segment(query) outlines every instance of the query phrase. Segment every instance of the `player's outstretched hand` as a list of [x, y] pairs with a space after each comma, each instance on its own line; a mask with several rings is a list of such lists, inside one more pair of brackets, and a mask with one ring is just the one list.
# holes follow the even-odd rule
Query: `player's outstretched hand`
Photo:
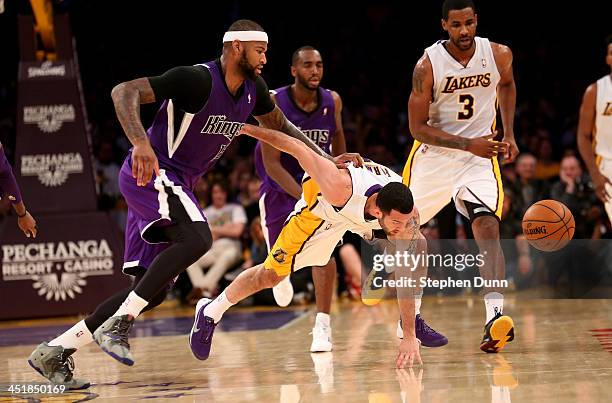
[[401, 342], [399, 346], [399, 350], [398, 355], [396, 361], [396, 367], [400, 369], [403, 368], [408, 368], [412, 367], [414, 363], [421, 364], [422, 366], [422, 361], [420, 355], [420, 344], [416, 337], [405, 337]]
[[137, 186], [146, 186], [151, 181], [153, 173], [159, 176], [159, 165], [158, 160], [147, 137], [136, 144], [134, 146], [132, 153], [132, 172], [133, 176], [137, 181]]
[[333, 158], [334, 161], [337, 167], [344, 168], [347, 162], [352, 162], [355, 167], [363, 167], [364, 160], [359, 153], [343, 153]]
[[497, 133], [494, 133], [489, 135], [481, 137], [470, 139], [466, 150], [477, 156], [484, 158], [491, 158], [495, 157], [499, 154], [505, 155], [508, 151], [509, 145], [507, 142], [502, 142], [494, 141], [493, 139]]
[[18, 225], [24, 234], [28, 237], [36, 238], [37, 233], [36, 220], [32, 217], [30, 213], [26, 211], [24, 216], [18, 218]]

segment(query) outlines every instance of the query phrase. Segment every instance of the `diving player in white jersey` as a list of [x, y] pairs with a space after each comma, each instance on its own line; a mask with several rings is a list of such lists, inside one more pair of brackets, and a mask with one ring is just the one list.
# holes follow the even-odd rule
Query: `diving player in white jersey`
[[607, 47], [606, 62], [610, 69], [610, 73], [588, 86], [585, 92], [580, 109], [577, 144], [581, 155], [587, 167], [595, 186], [597, 195], [604, 203], [608, 217], [612, 222], [612, 85], [612, 34], [606, 40]]
[[[351, 231], [369, 240], [377, 239], [386, 246], [387, 255], [391, 251], [414, 253], [417, 249], [421, 252], [425, 247], [425, 240], [419, 229], [419, 218], [409, 188], [402, 183], [402, 178], [386, 167], [367, 161], [359, 168], [351, 163], [342, 168], [315, 153], [288, 136], [278, 137], [275, 131], [246, 124], [240, 131], [295, 157], [306, 173], [302, 181], [303, 193], [263, 264], [245, 270], [214, 300], [203, 299], [198, 302], [196, 316], [191, 335], [193, 352], [206, 351], [204, 355], [195, 355], [202, 360], [208, 358], [214, 330], [224, 312], [237, 302], [262, 289], [273, 287], [294, 271], [307, 266], [322, 266], [328, 262], [334, 249], [346, 231]], [[421, 362], [415, 326], [414, 295], [421, 292], [410, 285], [396, 288], [405, 337], [400, 344], [396, 363], [397, 367], [412, 366], [413, 361]], [[411, 268], [397, 265], [394, 275], [396, 280], [422, 275], [422, 267]]]
[[[513, 130], [516, 90], [513, 75], [511, 50], [507, 47], [476, 36], [477, 17], [472, 0], [445, 0], [442, 9], [442, 27], [449, 35], [449, 40], [439, 41], [428, 48], [415, 66], [408, 108], [410, 129], [415, 141], [403, 172], [404, 183], [410, 187], [423, 224], [428, 223], [452, 198], [459, 212], [470, 219], [475, 238], [481, 251], [485, 256], [485, 263], [479, 270], [485, 280], [505, 279], [505, 263], [499, 240], [499, 224], [503, 200], [503, 190], [497, 157], [499, 153], [510, 163], [518, 154]], [[500, 289], [486, 288], [484, 297], [486, 310], [485, 333], [480, 348], [487, 352], [497, 352], [514, 337], [512, 318], [503, 315], [503, 296]], [[498, 99], [504, 128], [503, 142], [493, 141]]]

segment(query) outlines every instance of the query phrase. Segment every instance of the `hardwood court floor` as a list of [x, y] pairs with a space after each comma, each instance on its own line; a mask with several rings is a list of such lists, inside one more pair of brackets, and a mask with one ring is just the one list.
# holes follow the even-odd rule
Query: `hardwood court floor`
[[[426, 402], [612, 402], [612, 352], [612, 321], [612, 300], [546, 300], [507, 298], [505, 310], [515, 320], [516, 338], [501, 354], [484, 354], [478, 349], [484, 318], [483, 302], [478, 298], [425, 298], [421, 312], [431, 326], [446, 334], [450, 344], [438, 349], [422, 349], [423, 367], [399, 371], [394, 368], [397, 341], [395, 335], [397, 308], [391, 300], [374, 307], [366, 307], [359, 303], [338, 303], [333, 306], [334, 353], [309, 354], [313, 311], [296, 311], [295, 317], [278, 329], [253, 331], [219, 331], [215, 334], [211, 359], [202, 363], [191, 356], [186, 335], [149, 337], [142, 329], [131, 341], [136, 363], [134, 367], [123, 366], [101, 352], [94, 343], [75, 353], [76, 375], [96, 383], [86, 392], [73, 392], [59, 396], [35, 396], [42, 401], [77, 401], [83, 399], [106, 401], [142, 400], [147, 401], [246, 402]], [[41, 377], [30, 369], [26, 360], [34, 345], [15, 345], [0, 348], [0, 384], [43, 381]], [[176, 316], [191, 314], [189, 310], [177, 310]], [[147, 314], [144, 318], [155, 322], [159, 316]], [[6, 394], [0, 400], [11, 400]]]

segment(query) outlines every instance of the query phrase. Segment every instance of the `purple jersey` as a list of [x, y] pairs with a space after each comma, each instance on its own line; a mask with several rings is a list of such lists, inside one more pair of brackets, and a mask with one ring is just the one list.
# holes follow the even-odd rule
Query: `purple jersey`
[[4, 196], [8, 197], [11, 203], [17, 203], [21, 201], [21, 196], [20, 191], [15, 178], [11, 167], [4, 153], [4, 150], [0, 142], [0, 198], [4, 197]]
[[158, 158], [160, 168], [174, 172], [185, 186], [193, 188], [199, 177], [212, 168], [217, 161], [222, 155], [249, 117], [255, 106], [256, 100], [256, 86], [255, 81], [245, 79], [244, 90], [236, 99], [232, 96], [226, 86], [222, 72], [215, 61], [210, 61], [202, 65], [209, 69], [212, 79], [212, 86], [208, 101], [200, 111], [194, 114], [185, 113], [181, 123], [176, 123], [180, 127], [175, 127], [175, 112], [172, 100], [165, 100], [156, 115], [153, 123], [148, 132], [151, 144]]
[[[318, 87], [318, 108], [311, 112], [305, 112], [297, 105], [291, 95], [290, 86], [285, 86], [274, 91], [276, 103], [288, 119], [326, 152], [330, 153], [332, 139], [336, 130], [335, 111], [335, 105], [331, 90]], [[255, 164], [258, 176], [260, 176], [262, 183], [260, 194], [273, 190], [284, 192], [276, 182], [267, 175], [262, 159], [261, 146], [258, 142], [255, 151]], [[285, 153], [281, 153], [281, 164], [295, 179], [300, 184], [304, 172], [296, 159]]]

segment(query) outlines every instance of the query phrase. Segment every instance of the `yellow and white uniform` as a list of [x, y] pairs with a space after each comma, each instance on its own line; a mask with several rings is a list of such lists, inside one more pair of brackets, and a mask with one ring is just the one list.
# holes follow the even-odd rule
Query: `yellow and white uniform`
[[[453, 58], [443, 45], [443, 41], [439, 41], [426, 49], [433, 71], [433, 97], [429, 110], [429, 124], [450, 134], [467, 138], [474, 138], [489, 135], [495, 130], [497, 107], [497, 88], [500, 78], [489, 39], [475, 37], [475, 53], [466, 67]], [[483, 203], [500, 217], [503, 200], [503, 190], [498, 160], [482, 158], [465, 151], [429, 145], [415, 141], [403, 171], [403, 182], [410, 187], [423, 224], [429, 221], [453, 198], [460, 214], [468, 215], [463, 200], [479, 204]]]
[[[594, 144], [597, 163], [602, 174], [612, 180], [612, 77], [608, 74], [597, 81], [596, 113], [593, 131]], [[612, 221], [612, 200], [604, 204], [608, 215]], [[608, 192], [612, 192], [612, 187], [607, 185]]]
[[294, 210], [287, 220], [277, 240], [269, 253], [264, 265], [266, 269], [272, 269], [279, 275], [283, 276], [301, 268], [309, 266], [324, 266], [329, 260], [334, 250], [346, 231], [351, 231], [366, 239], [372, 239], [374, 230], [382, 229], [377, 219], [365, 220], [364, 209], [368, 197], [390, 182], [402, 182], [402, 178], [387, 167], [371, 162], [366, 162], [362, 168], [357, 168], [350, 164], [346, 165], [352, 181], [352, 196], [342, 208], [333, 206], [322, 197], [318, 184], [306, 174], [302, 182], [303, 193]]

